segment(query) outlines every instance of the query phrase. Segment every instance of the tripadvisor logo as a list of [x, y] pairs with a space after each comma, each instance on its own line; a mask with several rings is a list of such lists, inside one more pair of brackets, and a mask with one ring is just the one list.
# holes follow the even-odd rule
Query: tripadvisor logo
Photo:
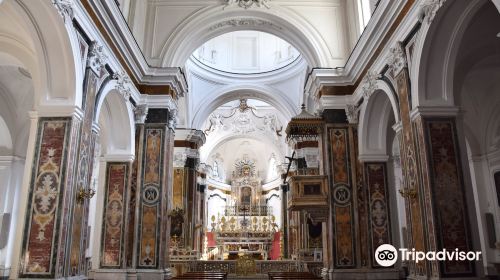
[[409, 250], [405, 248], [400, 248], [398, 255], [398, 250], [393, 246], [389, 244], [383, 244], [378, 247], [375, 252], [375, 261], [381, 266], [386, 267], [393, 266], [397, 261], [399, 256], [402, 261], [414, 261], [417, 263], [425, 260], [432, 261], [479, 261], [482, 251], [460, 251], [458, 248], [454, 250], [447, 250], [446, 248], [439, 251], [428, 251], [430, 252], [416, 251], [415, 249]]
[[389, 244], [383, 244], [378, 247], [375, 252], [375, 259], [376, 261], [380, 266], [387, 267], [391, 266], [395, 264], [398, 258], [398, 256], [397, 251], [395, 247]]

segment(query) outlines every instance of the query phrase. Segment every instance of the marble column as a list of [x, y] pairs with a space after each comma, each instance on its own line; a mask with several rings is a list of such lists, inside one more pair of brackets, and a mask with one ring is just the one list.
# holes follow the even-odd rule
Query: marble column
[[399, 273], [398, 269], [380, 267], [374, 260], [374, 253], [379, 245], [392, 242], [392, 234], [390, 226], [390, 213], [386, 166], [386, 162], [362, 162], [359, 157], [358, 138], [358, 109], [349, 108], [345, 110], [328, 109], [324, 111], [323, 115], [326, 125], [324, 137], [326, 153], [324, 159], [325, 163], [325, 171], [329, 176], [329, 185], [332, 196], [330, 215], [331, 226], [329, 230], [330, 234], [328, 239], [330, 251], [329, 260], [329, 279], [359, 279], [368, 273], [375, 279], [399, 279]]
[[33, 148], [34, 152], [28, 198], [27, 211], [18, 273], [20, 278], [44, 277], [48, 278], [73, 277], [81, 277], [87, 275], [87, 263], [86, 252], [89, 237], [88, 218], [88, 201], [90, 197], [92, 169], [94, 161], [94, 150], [97, 133], [94, 129], [94, 122], [95, 106], [97, 93], [103, 81], [110, 74], [104, 69], [105, 60], [102, 60], [102, 48], [94, 43], [89, 50], [87, 61], [81, 108], [72, 108], [69, 115], [56, 112], [49, 110], [38, 119], [36, 138]]
[[29, 184], [27, 209], [20, 257], [21, 261], [18, 271], [20, 278], [31, 278], [36, 277], [57, 278], [64, 277], [69, 268], [67, 262], [69, 256], [67, 248], [67, 241], [72, 233], [68, 230], [69, 218], [69, 211], [75, 203], [76, 191], [76, 183], [74, 179], [74, 175], [78, 151], [79, 135], [83, 113], [77, 110], [72, 117], [39, 117], [34, 148], [33, 165]]
[[199, 203], [204, 194], [200, 193], [198, 185], [199, 178], [198, 174], [199, 156], [199, 149], [205, 142], [205, 135], [201, 130], [177, 130], [174, 145], [174, 156], [175, 160], [174, 167], [173, 202], [173, 209], [182, 209], [184, 212], [184, 217], [182, 225], [176, 225], [174, 232], [171, 232], [171, 237], [175, 237], [179, 243], [179, 247], [183, 247], [188, 250], [195, 250], [201, 253], [201, 245], [199, 240], [204, 233], [203, 222], [200, 215], [202, 208]]
[[[470, 174], [464, 167], [462, 160], [464, 156], [461, 151], [461, 147], [465, 148], [465, 143], [460, 144], [460, 137], [457, 127], [457, 119], [455, 115], [442, 111], [437, 115], [421, 108], [413, 113], [413, 126], [416, 133], [422, 179], [422, 184], [419, 190], [419, 198], [430, 204], [425, 208], [426, 224], [430, 226], [426, 231], [426, 238], [430, 244], [435, 244], [437, 250], [445, 249], [449, 251], [473, 251], [473, 240], [472, 231], [469, 219], [469, 210], [466, 204], [473, 205], [472, 192], [467, 193], [464, 177]], [[438, 266], [440, 278], [450, 278], [458, 275], [471, 277], [476, 275], [475, 261], [443, 261], [433, 265]]]
[[[453, 251], [457, 248], [461, 251], [472, 251], [472, 240], [467, 201], [466, 191], [464, 177], [468, 172], [463, 168], [462, 153], [465, 148], [464, 137], [457, 133], [457, 109], [449, 107], [429, 108], [421, 107], [413, 108], [411, 101], [411, 94], [410, 78], [405, 51], [399, 42], [391, 51], [390, 63], [389, 68], [397, 91], [401, 116], [401, 126], [396, 130], [400, 145], [403, 180], [404, 187], [400, 190], [406, 201], [408, 236], [408, 247], [425, 252], [445, 249]], [[428, 277], [434, 279], [439, 279], [459, 276], [467, 277], [476, 276], [474, 263], [466, 261], [425, 261], [417, 263], [413, 261], [408, 261], [410, 278]]]
[[136, 151], [137, 160], [142, 164], [137, 164], [137, 180], [135, 221], [137, 230], [134, 239], [135, 252], [132, 266], [136, 271], [138, 278], [157, 279], [163, 279], [169, 277], [169, 245], [170, 241], [168, 237], [170, 229], [168, 214], [169, 204], [171, 195], [173, 159], [173, 128], [170, 121], [173, 117], [173, 110], [165, 108], [149, 108], [144, 125], [138, 125], [137, 129], [140, 142]]

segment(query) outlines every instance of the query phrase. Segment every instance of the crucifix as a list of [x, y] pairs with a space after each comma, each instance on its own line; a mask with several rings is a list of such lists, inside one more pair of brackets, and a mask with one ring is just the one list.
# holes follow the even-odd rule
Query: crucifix
[[249, 206], [245, 205], [241, 206], [239, 208], [240, 213], [241, 212], [243, 212], [243, 220], [241, 224], [245, 229], [248, 225], [246, 217], [247, 216], [246, 213], [250, 211], [250, 210]]
[[283, 180], [283, 184], [286, 184], [286, 180], [288, 176], [289, 171], [291, 167], [292, 162], [298, 160], [294, 158], [295, 155], [295, 151], [293, 152], [291, 157], [285, 156], [285, 158], [289, 160], [288, 166], [287, 168], [287, 172], [286, 172]]

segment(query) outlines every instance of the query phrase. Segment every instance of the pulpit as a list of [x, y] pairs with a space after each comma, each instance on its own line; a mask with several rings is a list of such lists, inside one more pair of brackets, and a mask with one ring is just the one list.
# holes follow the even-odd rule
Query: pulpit
[[296, 176], [291, 176], [288, 181], [290, 188], [288, 196], [288, 210], [295, 211], [300, 211], [304, 210], [309, 211], [313, 210], [328, 209], [328, 201], [327, 176], [319, 175], [298, 175]]

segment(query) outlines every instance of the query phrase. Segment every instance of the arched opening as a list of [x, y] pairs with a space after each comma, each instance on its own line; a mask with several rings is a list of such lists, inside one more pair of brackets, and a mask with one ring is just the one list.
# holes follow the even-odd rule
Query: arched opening
[[[16, 227], [24, 223], [20, 217], [20, 202], [22, 195], [21, 191], [25, 172], [25, 164], [27, 160], [28, 140], [31, 125], [29, 113], [32, 109], [34, 101], [34, 95], [33, 82], [30, 73], [21, 66], [10, 64], [3, 60], [0, 64], [0, 186], [0, 191], [2, 195], [0, 199], [0, 271], [0, 276], [8, 276], [14, 261], [15, 237], [15, 233]], [[8, 55], [3, 53], [4, 57]]]
[[[399, 141], [396, 131], [396, 125], [399, 121], [399, 109], [395, 95], [385, 82], [381, 81], [377, 81], [378, 89], [363, 103], [360, 114], [359, 133], [359, 159], [366, 163], [384, 163], [386, 167], [386, 180], [388, 192], [389, 206], [389, 218], [392, 237], [392, 244], [399, 248], [406, 248], [406, 221], [405, 200], [399, 192], [402, 187], [402, 169], [401, 165]], [[368, 172], [364, 175], [368, 177]]]
[[224, 236], [224, 234], [251, 231], [255, 236], [259, 234], [269, 239], [250, 238], [247, 242], [232, 242], [228, 240], [219, 242], [217, 246], [208, 248], [206, 257], [215, 260], [229, 260], [237, 258], [237, 251], [247, 247], [257, 255], [257, 259], [267, 260], [276, 258], [276, 253], [272, 255], [272, 245], [274, 236], [270, 232], [280, 232], [281, 220], [280, 195], [279, 188], [282, 169], [282, 162], [287, 150], [284, 139], [283, 130], [283, 121], [279, 110], [268, 103], [254, 99], [236, 99], [220, 106], [212, 112], [203, 125], [203, 130], [206, 136], [206, 143], [200, 150], [200, 159], [209, 171], [207, 172], [206, 209], [204, 220], [208, 221], [206, 231], [208, 235]]
[[[135, 155], [135, 125], [131, 105], [115, 87], [117, 81], [111, 80], [101, 90], [96, 105], [97, 136], [95, 144], [93, 168], [92, 172], [91, 187], [96, 191], [96, 195], [89, 200], [89, 220], [88, 224], [91, 229], [89, 254], [91, 258], [93, 270], [98, 270], [104, 264], [102, 260], [106, 257], [105, 243], [101, 241], [107, 238], [112, 230], [109, 217], [113, 216], [117, 222], [112, 227], [123, 226], [126, 209], [125, 204], [128, 185], [126, 184], [130, 165]], [[110, 196], [120, 199], [111, 200]], [[121, 134], [116, 131], [126, 132]]]
[[181, 101], [179, 105], [183, 114], [179, 125], [200, 129], [203, 123], [216, 108], [228, 102], [239, 98], [256, 99], [270, 104], [281, 112], [280, 117], [282, 121], [288, 120], [298, 113], [298, 109], [303, 100], [303, 93], [300, 89], [307, 71], [308, 65], [304, 59], [304, 55], [290, 43], [270, 33], [248, 30], [225, 33], [198, 46], [187, 61], [186, 65], [188, 80], [190, 87], [189, 97]]
[[490, 263], [496, 259], [497, 251], [494, 242], [500, 238], [500, 213], [496, 201], [494, 174], [500, 160], [498, 143], [500, 118], [497, 109], [500, 101], [498, 77], [500, 66], [500, 41], [498, 37], [498, 31], [494, 26], [500, 24], [500, 16], [492, 1], [484, 1], [462, 2], [448, 2], [438, 13], [430, 26], [426, 22], [423, 27], [422, 53], [415, 56], [415, 63], [410, 72], [417, 82], [412, 85], [412, 92], [416, 92], [412, 99], [414, 109], [418, 106], [441, 106], [441, 116], [453, 115], [458, 111], [457, 130], [465, 187], [466, 199], [472, 231], [472, 241], [475, 248], [484, 252], [478, 273], [488, 275], [495, 273]]
[[303, 54], [310, 65], [324, 66], [325, 67], [329, 65], [329, 61], [327, 48], [319, 33], [315, 30], [305, 24], [294, 19], [292, 14], [284, 10], [279, 17], [275, 15], [264, 11], [252, 10], [235, 10], [227, 11], [222, 14], [218, 7], [213, 7], [200, 12], [198, 20], [194, 21], [187, 21], [166, 43], [163, 47], [161, 54], [163, 66], [174, 66], [183, 65], [197, 48], [209, 40], [226, 33], [237, 31], [246, 30], [263, 31], [274, 35], [280, 37], [289, 42]]
[[[70, 22], [64, 22], [61, 16], [51, 3], [46, 1], [4, 1], [0, 6], [0, 115], [5, 125], [9, 130], [12, 146], [6, 149], [1, 149], [0, 154], [2, 169], [8, 172], [8, 176], [2, 175], [1, 189], [6, 195], [1, 197], [0, 215], [2, 216], [1, 229], [0, 267], [1, 277], [17, 278], [20, 263], [24, 232], [26, 214], [34, 167], [34, 157], [42, 144], [37, 135], [38, 119], [56, 116], [70, 117], [81, 104], [82, 89], [81, 85], [83, 68], [81, 62], [79, 44]], [[7, 133], [2, 136], [9, 137]]]

